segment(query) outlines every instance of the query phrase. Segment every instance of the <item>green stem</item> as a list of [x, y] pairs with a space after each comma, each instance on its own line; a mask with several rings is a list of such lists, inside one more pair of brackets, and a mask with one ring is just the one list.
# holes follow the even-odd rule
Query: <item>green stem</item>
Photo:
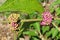
[[[23, 19], [19, 22], [28, 22], [37, 21], [41, 21], [43, 19], [24, 19], [23, 21]], [[5, 22], [10, 22], [8, 21], [2, 21]]]
[[14, 40], [18, 39], [17, 38], [16, 31], [14, 31]]
[[19, 31], [21, 29], [23, 24], [25, 23], [23, 22], [28, 22], [37, 21], [41, 21], [43, 19], [28, 19], [26, 20], [27, 19], [19, 21], [21, 22], [21, 24], [19, 28], [18, 26]]

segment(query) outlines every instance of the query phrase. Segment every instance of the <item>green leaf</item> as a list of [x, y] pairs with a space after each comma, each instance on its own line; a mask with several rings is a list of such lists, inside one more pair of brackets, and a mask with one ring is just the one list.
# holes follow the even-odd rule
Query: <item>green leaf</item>
[[39, 2], [43, 2], [45, 0], [38, 0]]
[[40, 3], [36, 0], [7, 0], [0, 8], [0, 12], [7, 11], [20, 11], [26, 13], [32, 13], [36, 11], [39, 11], [37, 12], [41, 13], [45, 10], [44, 9]]
[[40, 40], [34, 37], [32, 37], [32, 40]]
[[49, 37], [51, 34], [50, 30], [48, 33], [47, 31], [45, 35], [47, 36], [45, 37]]
[[56, 37], [57, 33], [58, 35], [58, 30], [56, 28], [52, 28], [51, 30], [52, 36], [52, 38]]
[[60, 8], [56, 8], [56, 15], [59, 15], [60, 13]]
[[60, 39], [60, 33], [55, 37], [58, 39]]
[[50, 10], [51, 14], [54, 10], [57, 10], [53, 7], [60, 4], [60, 0], [57, 0], [53, 2], [50, 6]]
[[52, 6], [50, 6], [50, 12], [52, 13], [54, 11], [54, 7]]
[[23, 34], [31, 36], [37, 36], [38, 34], [36, 31], [32, 30], [31, 31], [27, 31], [23, 32]]
[[58, 19], [55, 20], [51, 23], [54, 24], [52, 23], [56, 24], [57, 28], [58, 26], [58, 25], [60, 22], [60, 20]]
[[40, 23], [38, 22], [34, 23], [33, 25], [36, 31], [40, 32]]
[[43, 34], [47, 31], [49, 31], [50, 27], [48, 26], [43, 26], [42, 29]]
[[53, 6], [60, 4], [60, 0], [57, 0], [55, 1], [50, 5]]
[[5, 12], [4, 14], [8, 19], [8, 16], [12, 13], [10, 12]]
[[37, 18], [38, 14], [38, 12], [33, 12], [35, 13], [31, 13], [30, 16], [29, 14], [30, 18], [34, 19]]
[[53, 25], [56, 29], [57, 30], [59, 31], [58, 26], [58, 22], [59, 24], [58, 20], [56, 24], [54, 21], [52, 23]]

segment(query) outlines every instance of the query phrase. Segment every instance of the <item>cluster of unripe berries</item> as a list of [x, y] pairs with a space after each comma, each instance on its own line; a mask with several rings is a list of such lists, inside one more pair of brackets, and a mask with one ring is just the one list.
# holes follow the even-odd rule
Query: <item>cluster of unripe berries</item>
[[13, 30], [17, 30], [16, 29], [18, 26], [17, 22], [18, 18], [20, 15], [15, 13], [13, 13], [8, 17], [8, 21], [9, 21], [11, 25]]

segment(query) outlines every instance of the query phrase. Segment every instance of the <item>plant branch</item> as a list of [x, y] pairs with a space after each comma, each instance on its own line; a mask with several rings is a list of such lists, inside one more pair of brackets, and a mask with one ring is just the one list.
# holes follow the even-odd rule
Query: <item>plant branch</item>
[[20, 21], [23, 22], [28, 22], [37, 21], [41, 21], [43, 19], [30, 19], [24, 20], [26, 19]]
[[40, 37], [41, 39], [42, 40], [48, 40], [45, 38], [44, 37], [41, 33], [40, 31], [39, 39]]

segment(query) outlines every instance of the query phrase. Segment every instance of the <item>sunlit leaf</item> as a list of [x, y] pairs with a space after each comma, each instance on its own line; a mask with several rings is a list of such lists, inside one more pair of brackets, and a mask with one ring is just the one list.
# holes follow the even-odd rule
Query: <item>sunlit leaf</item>
[[32, 12], [39, 11], [37, 12], [41, 13], [45, 10], [44, 9], [40, 3], [36, 0], [7, 0], [0, 8], [0, 12], [7, 11], [21, 11], [27, 13], [34, 13]]
[[40, 23], [38, 22], [34, 23], [33, 25], [36, 31], [40, 32]]
[[59, 15], [60, 13], [60, 8], [56, 8], [56, 15]]
[[43, 26], [42, 29], [43, 35], [47, 30], [48, 32], [50, 28], [48, 27], [50, 26]]
[[50, 30], [48, 33], [47, 31], [45, 35], [47, 36], [45, 37], [49, 37], [51, 34]]
[[56, 37], [57, 33], [58, 35], [58, 30], [56, 28], [52, 28], [51, 30], [52, 36], [52, 38]]
[[33, 31], [29, 31], [23, 32], [23, 34], [31, 36], [37, 36], [38, 35], [36, 31], [32, 30]]

